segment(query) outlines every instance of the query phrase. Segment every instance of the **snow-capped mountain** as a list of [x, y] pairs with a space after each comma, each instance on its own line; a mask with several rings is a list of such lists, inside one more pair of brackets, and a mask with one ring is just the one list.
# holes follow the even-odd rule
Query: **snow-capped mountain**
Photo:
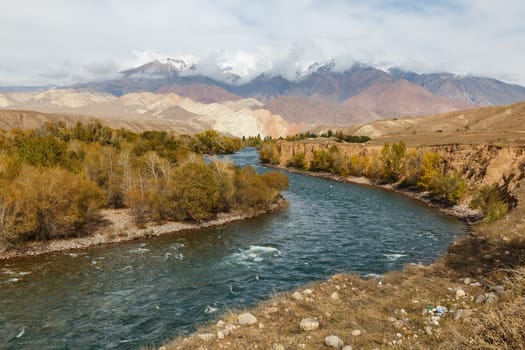
[[162, 59], [157, 59], [146, 63], [137, 67], [121, 71], [120, 73], [124, 74], [125, 77], [156, 78], [154, 77], [160, 78], [174, 76], [184, 72], [195, 71], [197, 66], [198, 60], [194, 58], [164, 58]]

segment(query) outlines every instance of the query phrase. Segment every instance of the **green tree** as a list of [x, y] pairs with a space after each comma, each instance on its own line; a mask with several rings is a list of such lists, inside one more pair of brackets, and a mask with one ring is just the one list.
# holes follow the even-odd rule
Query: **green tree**
[[389, 143], [385, 144], [381, 152], [381, 160], [383, 165], [382, 174], [382, 180], [388, 183], [393, 183], [399, 180], [403, 170], [403, 163], [406, 153], [406, 144], [402, 141], [397, 142], [399, 143], [395, 143], [390, 146]]

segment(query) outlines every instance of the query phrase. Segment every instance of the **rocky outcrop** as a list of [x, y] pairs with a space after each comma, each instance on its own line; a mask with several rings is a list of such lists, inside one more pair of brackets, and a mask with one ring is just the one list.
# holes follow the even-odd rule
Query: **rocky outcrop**
[[[525, 145], [510, 145], [466, 144], [445, 144], [440, 145], [417, 147], [419, 149], [438, 153], [442, 160], [442, 167], [445, 172], [458, 171], [462, 174], [471, 188], [477, 188], [484, 185], [498, 184], [509, 196], [508, 200], [510, 204], [515, 205], [515, 200], [512, 195], [519, 186], [520, 181], [525, 178]], [[316, 150], [329, 150], [334, 147], [338, 150], [339, 154], [349, 157], [353, 155], [368, 156], [373, 154], [379, 155], [382, 147], [374, 145], [345, 143], [339, 143], [329, 139], [312, 139], [295, 142], [281, 141], [277, 144], [280, 154], [280, 165], [285, 166], [297, 153], [304, 153], [306, 165], [311, 161]]]

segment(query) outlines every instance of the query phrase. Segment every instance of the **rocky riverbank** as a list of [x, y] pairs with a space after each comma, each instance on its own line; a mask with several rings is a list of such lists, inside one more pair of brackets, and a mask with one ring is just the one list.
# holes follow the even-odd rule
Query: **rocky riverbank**
[[482, 218], [481, 213], [477, 210], [472, 209], [465, 205], [461, 204], [451, 206], [441, 202], [436, 202], [428, 192], [414, 190], [407, 188], [400, 188], [391, 184], [383, 185], [376, 183], [365, 177], [347, 176], [342, 176], [336, 175], [326, 172], [314, 172], [287, 167], [280, 165], [276, 166], [266, 164], [266, 166], [291, 172], [305, 175], [330, 179], [335, 181], [349, 183], [378, 188], [398, 193], [423, 203], [425, 205], [444, 214], [456, 217], [468, 224], [471, 225], [473, 224]]
[[189, 222], [167, 222], [159, 225], [151, 223], [142, 228], [136, 226], [128, 209], [114, 210], [103, 210], [96, 226], [91, 229], [91, 233], [81, 237], [75, 238], [53, 240], [42, 242], [29, 242], [20, 246], [4, 251], [0, 251], [0, 260], [4, 260], [13, 258], [39, 255], [53, 252], [77, 249], [84, 249], [96, 246], [135, 240], [141, 239], [149, 237], [220, 226], [233, 222], [245, 220], [287, 208], [288, 202], [280, 196], [275, 202], [262, 209], [246, 210], [242, 211], [240, 210], [227, 213], [219, 213], [215, 219], [206, 221], [193, 223]]

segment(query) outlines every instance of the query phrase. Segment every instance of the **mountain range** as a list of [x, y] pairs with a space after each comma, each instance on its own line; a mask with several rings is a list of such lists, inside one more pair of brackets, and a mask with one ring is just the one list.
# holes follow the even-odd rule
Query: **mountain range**
[[118, 96], [132, 92], [174, 93], [202, 103], [210, 103], [254, 98], [264, 103], [264, 108], [294, 123], [344, 125], [397, 116], [414, 116], [484, 106], [508, 104], [525, 100], [525, 87], [506, 83], [490, 78], [470, 76], [460, 76], [449, 73], [419, 74], [395, 68], [384, 70], [361, 64], [356, 64], [345, 70], [337, 70], [334, 60], [324, 64], [315, 63], [302, 72], [298, 72], [293, 80], [278, 74], [262, 73], [248, 81], [225, 68], [213, 77], [201, 73], [197, 61], [186, 61], [179, 59], [153, 60], [137, 67], [120, 72], [121, 78], [107, 81], [77, 84], [72, 87], [109, 93]]
[[[361, 64], [355, 64], [347, 69], [341, 70], [333, 59], [325, 63], [315, 63], [296, 73], [294, 78], [268, 72], [262, 73], [251, 79], [235, 74], [233, 69], [225, 64], [213, 71], [200, 68], [198, 58], [167, 58], [162, 60], [156, 60], [119, 72], [119, 78], [104, 81], [81, 83], [65, 88], [32, 88], [24, 87], [0, 88], [0, 107], [45, 112], [88, 115], [113, 119], [148, 120], [178, 122], [177, 129], [190, 131], [213, 127], [233, 135], [251, 135], [280, 136], [284, 133], [306, 129], [317, 125], [346, 126], [397, 117], [412, 117], [494, 105], [504, 105], [525, 100], [525, 87], [506, 83], [490, 78], [456, 75], [449, 73], [419, 74], [395, 68], [384, 70]], [[261, 124], [268, 123], [273, 125], [268, 127]]]

